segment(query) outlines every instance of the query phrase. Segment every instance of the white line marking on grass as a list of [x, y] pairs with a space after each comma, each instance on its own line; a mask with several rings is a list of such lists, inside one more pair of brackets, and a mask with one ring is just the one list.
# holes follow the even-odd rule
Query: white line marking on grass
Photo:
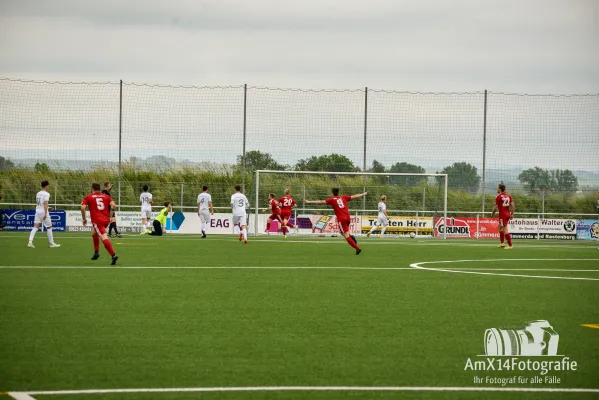
[[259, 266], [161, 266], [77, 266], [0, 266], [0, 269], [114, 269], [112, 270], [121, 269], [254, 269], [258, 270], [262, 269], [267, 270], [297, 270], [304, 269], [308, 270], [313, 269], [340, 270], [415, 270], [414, 268], [408, 267], [337, 267], [315, 266], [283, 266], [279, 267]]
[[422, 265], [427, 264], [457, 263], [476, 262], [488, 262], [511, 261], [590, 261], [599, 261], [599, 259], [482, 259], [480, 260], [457, 260], [433, 261], [414, 263], [410, 264], [410, 267], [417, 269], [424, 270], [437, 271], [453, 273], [473, 274], [484, 275], [518, 277], [542, 279], [552, 279], [575, 280], [599, 281], [599, 278], [574, 277], [554, 276], [531, 275], [517, 274], [510, 274], [487, 272], [480, 272], [472, 270], [460, 270], [456, 268], [449, 269], [443, 268], [432, 268], [422, 267]]
[[187, 388], [150, 388], [128, 389], [108, 389], [45, 391], [29, 391], [28, 394], [33, 395], [41, 395], [45, 396], [54, 395], [104, 394], [127, 393], [144, 393], [195, 392], [264, 392], [287, 391], [362, 391], [373, 392], [377, 391], [398, 392], [542, 392], [565, 393], [573, 392], [576, 393], [599, 393], [599, 388], [542, 388], [520, 387], [445, 387], [391, 386], [386, 387], [366, 386], [266, 386], [264, 387], [209, 387]]
[[12, 397], [13, 399], [20, 400], [35, 400], [35, 398], [30, 396], [28, 393], [18, 392], [8, 392], [8, 396]]

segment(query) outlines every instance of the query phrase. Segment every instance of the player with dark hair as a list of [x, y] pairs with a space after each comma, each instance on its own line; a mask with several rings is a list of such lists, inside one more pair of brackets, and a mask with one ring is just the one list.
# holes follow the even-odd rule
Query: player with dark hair
[[[271, 211], [271, 215], [267, 218], [266, 227], [265, 233], [269, 233], [270, 229], [270, 225], [272, 221], [277, 221], [278, 225], [280, 226], [282, 222], [281, 217], [281, 213], [278, 200], [275, 197], [275, 193], [269, 193], [269, 207]], [[268, 208], [264, 210], [266, 213], [269, 209]]]
[[214, 214], [214, 210], [211, 196], [208, 192], [208, 186], [204, 185], [202, 189], [203, 191], [198, 195], [197, 202], [197, 209], [199, 217], [200, 217], [201, 225], [202, 238], [206, 238], [206, 230], [209, 225], [211, 219]]
[[[109, 228], [108, 237], [112, 237], [112, 230], [114, 229], [116, 237], [117, 235], [120, 239], [121, 235], [118, 231], [116, 223], [116, 211], [111, 209], [110, 214], [110, 223]], [[113, 186], [110, 182], [106, 181], [105, 183], [104, 181], [104, 188], [102, 191], [102, 193], [111, 197], [110, 193]]]
[[53, 239], [52, 223], [49, 212], [51, 209], [49, 206], [50, 195], [48, 191], [49, 186], [49, 182], [46, 180], [41, 183], [41, 190], [36, 195], [36, 211], [34, 219], [34, 226], [30, 233], [28, 247], [34, 248], [33, 242], [35, 235], [42, 224], [46, 227], [46, 231], [48, 236], [48, 240], [51, 248], [56, 248], [61, 246], [55, 243]]
[[288, 231], [287, 227], [294, 228], [294, 225], [289, 222], [292, 212], [292, 208], [296, 207], [296, 202], [291, 195], [291, 189], [284, 189], [284, 196], [278, 199], [279, 206], [281, 210], [280, 216], [282, 223], [282, 228], [285, 239]]
[[239, 185], [234, 186], [235, 192], [231, 197], [231, 201], [230, 201], [232, 212], [232, 222], [236, 230], [239, 229], [239, 241], [243, 240], [246, 244], [248, 243], [247, 232], [247, 214], [246, 209], [249, 208], [249, 202], [246, 197], [241, 191], [241, 186]]
[[140, 196], [141, 209], [142, 221], [142, 228], [141, 235], [147, 234], [151, 232], [150, 228], [151, 224], [152, 216], [152, 194], [148, 192], [148, 185], [143, 185], [143, 191]]
[[94, 247], [94, 254], [91, 260], [96, 260], [100, 257], [99, 253], [100, 239], [101, 239], [105, 248], [112, 258], [111, 265], [115, 265], [117, 261], [118, 257], [115, 253], [112, 244], [108, 238], [106, 233], [106, 229], [110, 222], [110, 210], [117, 208], [114, 202], [109, 195], [101, 193], [101, 185], [95, 182], [92, 186], [92, 193], [86, 196], [81, 203], [81, 213], [83, 226], [87, 226], [86, 212], [86, 208], [89, 208], [90, 216], [92, 227], [91, 231]]
[[[166, 227], [166, 223], [169, 212], [172, 210], [171, 203], [167, 201], [164, 203], [164, 207], [159, 213], [156, 217], [153, 222], [153, 226], [154, 230], [149, 234], [155, 236], [163, 236], [163, 231]], [[163, 224], [165, 228], [163, 230]]]
[[356, 251], [356, 255], [360, 254], [362, 250], [357, 245], [355, 237], [349, 233], [351, 220], [348, 207], [347, 202], [367, 195], [367, 192], [350, 196], [339, 196], [339, 188], [333, 188], [332, 191], [333, 197], [326, 200], [316, 200], [314, 201], [306, 200], [306, 204], [327, 204], [332, 206], [336, 216], [339, 228], [349, 245], [353, 247]]
[[[500, 240], [499, 248], [503, 248], [507, 250], [512, 249], [512, 240], [511, 235], [508, 230], [509, 220], [514, 216], [515, 206], [512, 197], [508, 194], [504, 192], [506, 188], [504, 184], [498, 184], [497, 191], [498, 195], [496, 196], [495, 203], [491, 216], [494, 218], [495, 212], [499, 211], [499, 225], [498, 225]], [[504, 244], [504, 239], [507, 240], [508, 245], [506, 248]]]

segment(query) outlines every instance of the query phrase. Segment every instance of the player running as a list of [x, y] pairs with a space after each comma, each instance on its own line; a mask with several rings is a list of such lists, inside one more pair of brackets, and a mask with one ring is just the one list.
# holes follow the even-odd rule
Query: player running
[[198, 209], [198, 214], [200, 218], [201, 222], [201, 226], [202, 238], [206, 238], [206, 229], [211, 218], [214, 214], [213, 204], [212, 201], [211, 196], [208, 192], [208, 186], [203, 186], [203, 193], [199, 194], [197, 200]]
[[[278, 201], [275, 197], [275, 193], [269, 193], [269, 207], [271, 211], [271, 214], [268, 218], [266, 224], [266, 229], [264, 233], [268, 234], [270, 230], [270, 225], [272, 221], [277, 221], [279, 228], [281, 225], [281, 214]], [[265, 211], [268, 211], [268, 207]]]
[[[499, 211], [499, 226], [498, 224], [500, 240], [499, 248], [504, 248], [507, 250], [512, 249], [512, 240], [511, 235], [508, 230], [509, 220], [514, 216], [515, 206], [512, 197], [508, 194], [504, 192], [506, 188], [504, 184], [498, 184], [497, 191], [498, 195], [496, 196], [495, 203], [491, 216], [492, 217], [494, 216], [496, 211]], [[508, 245], [506, 248], [504, 242], [504, 237], [507, 241]]]
[[[120, 237], [122, 237], [117, 228], [116, 221], [116, 217], [115, 210], [111, 210], [110, 213], [110, 223], [109, 228], [108, 237], [112, 237], [112, 230], [114, 229], [116, 237], [122, 238]], [[104, 188], [102, 191], [102, 193], [111, 197], [110, 193], [113, 187], [114, 186], [107, 181], [105, 182], [104, 183]]]
[[290, 189], [284, 189], [284, 196], [278, 199], [279, 206], [281, 210], [280, 215], [282, 222], [282, 228], [284, 237], [286, 238], [288, 230], [287, 227], [294, 228], [294, 224], [288, 223], [291, 216], [292, 210], [297, 205], [295, 199], [292, 198]]
[[49, 185], [49, 181], [43, 181], [41, 184], [41, 190], [36, 195], [36, 211], [34, 219], [34, 226], [30, 233], [28, 245], [29, 248], [34, 248], [33, 242], [35, 235], [42, 223], [46, 228], [50, 248], [56, 248], [61, 246], [55, 243], [54, 244], [51, 220], [49, 212], [51, 209], [49, 206], [50, 195], [48, 191]]
[[238, 226], [240, 231], [239, 234], [239, 242], [243, 239], [246, 244], [248, 243], [247, 236], [247, 217], [246, 208], [249, 208], [249, 202], [246, 197], [241, 191], [241, 186], [236, 184], [235, 189], [235, 193], [231, 197], [231, 205], [233, 216], [232, 221], [234, 226]]
[[382, 195], [378, 204], [378, 219], [374, 223], [371, 229], [367, 234], [367, 237], [370, 237], [374, 230], [375, 230], [382, 226], [381, 237], [384, 237], [385, 231], [388, 225], [389, 221], [388, 215], [386, 207], [387, 197], [386, 195]]
[[339, 188], [333, 188], [332, 191], [333, 197], [326, 200], [318, 200], [312, 201], [306, 200], [306, 204], [328, 204], [333, 207], [337, 220], [339, 228], [346, 240], [356, 251], [356, 255], [360, 254], [362, 250], [357, 245], [355, 237], [349, 233], [351, 219], [349, 213], [347, 202], [367, 195], [367, 192], [350, 196], [339, 196]]
[[148, 185], [143, 185], [143, 191], [140, 196], [141, 207], [142, 221], [142, 231], [140, 235], [151, 233], [152, 207], [152, 194], [148, 192]]
[[94, 254], [91, 260], [96, 260], [100, 257], [99, 253], [100, 239], [101, 239], [105, 248], [112, 258], [111, 265], [115, 265], [118, 259], [111, 243], [106, 234], [106, 228], [110, 223], [110, 211], [117, 207], [111, 197], [100, 192], [100, 184], [94, 183], [92, 186], [92, 193], [86, 196], [81, 203], [81, 213], [83, 226], [87, 226], [86, 212], [86, 208], [89, 208], [92, 227], [91, 231], [94, 247]]

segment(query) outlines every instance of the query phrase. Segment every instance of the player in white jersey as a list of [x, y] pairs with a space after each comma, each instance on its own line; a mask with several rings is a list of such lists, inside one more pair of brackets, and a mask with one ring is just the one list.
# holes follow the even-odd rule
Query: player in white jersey
[[240, 231], [239, 234], [239, 238], [240, 242], [243, 239], [246, 244], [248, 243], [247, 236], [247, 217], [246, 208], [249, 208], [249, 202], [246, 197], [241, 191], [241, 186], [236, 184], [235, 189], [235, 193], [231, 197], [231, 205], [233, 216], [232, 221], [234, 226], [239, 226]]
[[208, 186], [203, 186], [203, 193], [199, 194], [197, 200], [198, 210], [198, 214], [200, 218], [201, 222], [201, 226], [202, 238], [206, 238], [206, 229], [211, 218], [211, 215], [214, 215], [214, 211], [211, 196], [208, 192]]
[[389, 222], [386, 205], [387, 199], [386, 195], [382, 195], [379, 203], [378, 204], [378, 218], [373, 225], [371, 229], [367, 234], [367, 238], [377, 229], [382, 226], [381, 237], [383, 237]]
[[61, 247], [59, 244], [54, 243], [51, 220], [49, 212], [50, 210], [49, 205], [50, 195], [48, 191], [49, 185], [49, 181], [42, 181], [41, 186], [42, 190], [36, 194], [36, 210], [34, 222], [34, 227], [30, 233], [28, 247], [34, 248], [33, 242], [35, 235], [42, 223], [46, 228], [49, 243], [51, 248]]
[[143, 185], [143, 191], [140, 196], [141, 207], [142, 221], [142, 230], [141, 235], [151, 233], [152, 207], [152, 194], [148, 192], [148, 185]]

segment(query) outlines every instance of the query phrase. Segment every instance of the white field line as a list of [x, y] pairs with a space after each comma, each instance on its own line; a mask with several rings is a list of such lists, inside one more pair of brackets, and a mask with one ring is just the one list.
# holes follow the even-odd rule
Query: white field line
[[264, 387], [209, 387], [187, 388], [150, 388], [128, 389], [103, 389], [81, 390], [41, 391], [30, 391], [26, 394], [47, 396], [52, 395], [108, 394], [123, 393], [140, 393], [205, 392], [265, 392], [288, 391], [345, 391], [349, 392], [353, 391], [372, 392], [542, 392], [565, 393], [599, 393], [599, 388], [542, 388], [520, 387], [443, 387], [411, 386], [388, 386], [384, 387], [368, 386], [266, 386]]
[[570, 280], [599, 281], [599, 278], [574, 277], [554, 276], [532, 275], [485, 272], [480, 272], [472, 270], [460, 270], [456, 268], [446, 269], [448, 268], [434, 268], [424, 267], [421, 265], [430, 264], [463, 263], [470, 262], [486, 262], [509, 261], [599, 261], [599, 259], [486, 259], [482, 260], [457, 260], [433, 261], [414, 263], [410, 264], [410, 267], [417, 269], [452, 273], [475, 274], [480, 275], [505, 276], [523, 278], [549, 279]]
[[27, 393], [19, 392], [8, 392], [7, 394], [14, 399], [19, 400], [35, 400], [35, 398], [31, 396]]
[[162, 266], [120, 266], [115, 266], [0, 266], [0, 269], [115, 269], [113, 270], [120, 269], [238, 269], [291, 270], [300, 270], [304, 269], [309, 270], [319, 269], [334, 270], [417, 270], [410, 267], [391, 267], [387, 268], [383, 267], [338, 267], [316, 266], [283, 266], [279, 267], [259, 266]]

